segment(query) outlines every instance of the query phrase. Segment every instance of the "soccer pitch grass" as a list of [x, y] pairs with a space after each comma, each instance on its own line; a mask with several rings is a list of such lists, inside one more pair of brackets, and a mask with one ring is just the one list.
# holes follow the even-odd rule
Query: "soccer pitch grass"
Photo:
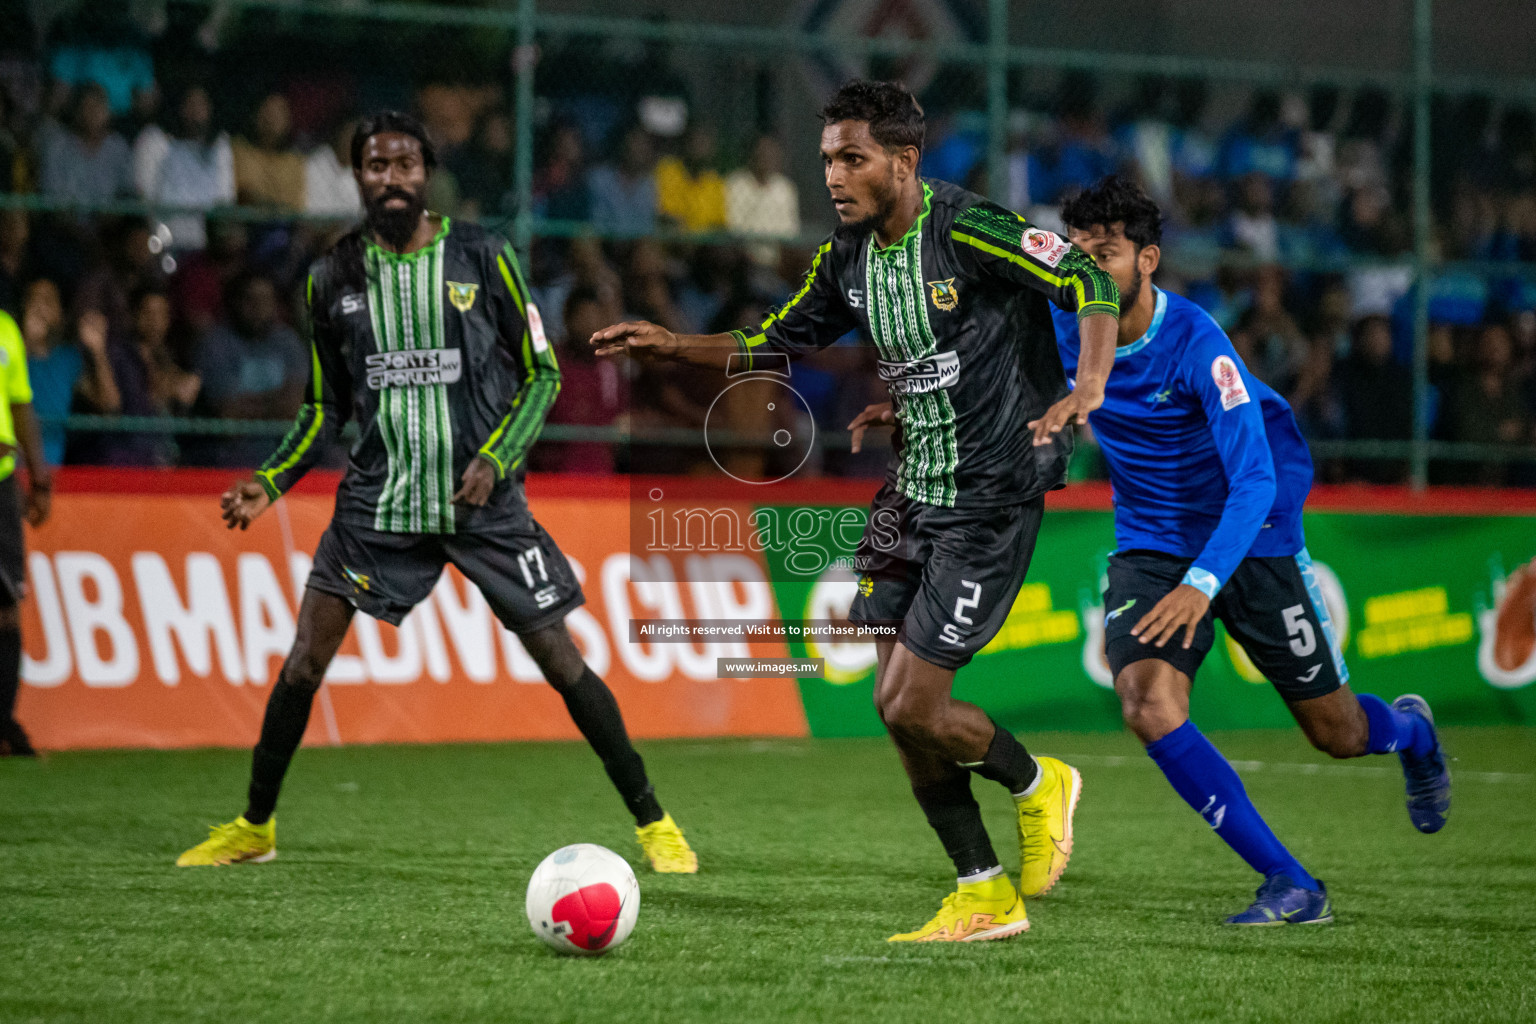
[[[279, 814], [279, 859], [267, 865], [176, 870], [174, 856], [240, 810], [248, 753], [225, 751], [58, 754], [43, 763], [0, 762], [0, 1020], [9, 1021], [733, 1021], [1173, 1021], [1506, 1022], [1536, 1019], [1536, 729], [1445, 730], [1457, 777], [1450, 825], [1433, 837], [1410, 828], [1395, 757], [1335, 764], [1311, 752], [1296, 731], [1215, 734], [1274, 828], [1331, 888], [1338, 920], [1333, 926], [1230, 930], [1214, 922], [1246, 905], [1258, 881], [1175, 794], [1125, 735], [1025, 734], [1031, 750], [1068, 757], [1086, 778], [1073, 861], [1057, 890], [1029, 905], [1033, 930], [1013, 940], [976, 944], [888, 945], [886, 935], [924, 922], [953, 881], [950, 867], [904, 784], [894, 753], [884, 740], [654, 742], [641, 745], [659, 792], [701, 855], [700, 875], [658, 877], [642, 869], [628, 819], [590, 750], [579, 744], [314, 749], [299, 754]], [[532, 937], [523, 914], [524, 885], [535, 864], [556, 847], [581, 840], [609, 846], [635, 863], [643, 894], [638, 927], [627, 945], [600, 960], [560, 959]], [[978, 779], [975, 787], [1005, 866], [1017, 868], [1009, 803], [999, 787]]]

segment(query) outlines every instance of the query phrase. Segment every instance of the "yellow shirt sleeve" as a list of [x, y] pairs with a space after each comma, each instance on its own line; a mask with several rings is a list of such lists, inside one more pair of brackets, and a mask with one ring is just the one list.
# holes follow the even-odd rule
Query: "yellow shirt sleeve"
[[3, 353], [6, 397], [11, 404], [24, 404], [31, 403], [33, 396], [29, 377], [24, 343], [18, 326], [11, 316], [0, 310], [0, 349]]

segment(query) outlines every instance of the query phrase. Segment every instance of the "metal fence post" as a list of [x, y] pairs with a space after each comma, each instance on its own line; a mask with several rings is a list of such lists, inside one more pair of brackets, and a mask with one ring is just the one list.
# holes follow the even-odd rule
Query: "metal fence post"
[[536, 69], [535, 0], [519, 0], [516, 44], [514, 52], [516, 134], [513, 185], [517, 203], [512, 242], [524, 265], [528, 265], [533, 223], [532, 198], [534, 133], [533, 129], [534, 79]]
[[1429, 394], [1428, 357], [1430, 262], [1432, 238], [1430, 190], [1431, 182], [1430, 118], [1432, 74], [1432, 0], [1414, 0], [1414, 57], [1413, 80], [1414, 101], [1413, 202], [1415, 298], [1413, 329], [1413, 405], [1414, 411], [1410, 483], [1414, 490], [1421, 491], [1427, 486], [1428, 470]]
[[989, 0], [989, 17], [987, 62], [988, 140], [987, 161], [989, 198], [1005, 205], [1009, 202], [1007, 164], [1008, 113], [1008, 73], [1007, 42], [1008, 0]]

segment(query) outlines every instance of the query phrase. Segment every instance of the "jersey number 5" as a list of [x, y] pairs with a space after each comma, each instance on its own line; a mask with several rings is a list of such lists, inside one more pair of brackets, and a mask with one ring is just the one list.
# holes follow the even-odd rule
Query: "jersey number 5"
[[1282, 610], [1287, 635], [1291, 638], [1289, 644], [1293, 654], [1299, 657], [1310, 655], [1316, 648], [1315, 632], [1310, 622], [1305, 619], [1304, 606], [1299, 604]]

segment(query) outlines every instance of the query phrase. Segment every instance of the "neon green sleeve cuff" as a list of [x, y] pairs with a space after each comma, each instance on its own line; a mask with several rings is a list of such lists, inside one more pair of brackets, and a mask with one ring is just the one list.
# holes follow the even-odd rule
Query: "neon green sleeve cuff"
[[483, 448], [476, 454], [487, 459], [492, 463], [496, 470], [498, 480], [505, 480], [506, 472], [506, 467], [500, 459], [491, 451], [487, 448]]

